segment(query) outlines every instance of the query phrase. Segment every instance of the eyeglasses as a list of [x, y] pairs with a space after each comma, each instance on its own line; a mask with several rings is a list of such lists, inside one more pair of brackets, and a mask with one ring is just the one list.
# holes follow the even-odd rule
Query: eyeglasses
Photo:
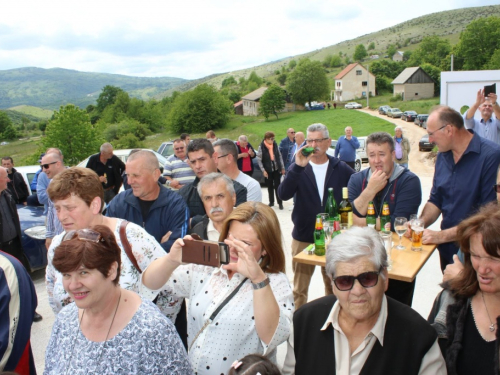
[[219, 156], [216, 158], [219, 159], [227, 156], [230, 154], [227, 154]]
[[329, 138], [324, 138], [320, 139], [306, 139], [306, 142], [309, 144], [311, 144], [315, 142], [316, 143], [320, 143], [328, 139]]
[[41, 164], [42, 169], [48, 169], [50, 165], [52, 165], [58, 162], [56, 161], [54, 162], [53, 162], [45, 164]]
[[493, 189], [496, 193], [500, 193], [500, 184], [495, 184], [497, 185], [493, 185]]
[[294, 134], [297, 132], [294, 131], [292, 131], [288, 133]]
[[90, 229], [81, 229], [79, 230], [72, 230], [66, 233], [63, 238], [61, 242], [62, 242], [74, 239], [76, 234], [77, 235], [79, 240], [86, 241], [94, 242], [97, 243], [101, 241], [104, 241], [104, 239], [99, 232], [94, 231]]
[[337, 277], [338, 278], [333, 278], [333, 282], [339, 291], [348, 291], [352, 289], [354, 285], [355, 280], [358, 280], [362, 287], [366, 288], [370, 288], [376, 286], [378, 282], [378, 277], [382, 269], [382, 266], [378, 272], [374, 272], [374, 271], [362, 273], [357, 276], [346, 275]]
[[447, 125], [444, 125], [438, 129], [432, 132], [428, 132], [428, 135], [429, 137], [434, 135], [437, 131], [444, 129], [445, 127], [449, 125], [450, 124], [445, 124]]

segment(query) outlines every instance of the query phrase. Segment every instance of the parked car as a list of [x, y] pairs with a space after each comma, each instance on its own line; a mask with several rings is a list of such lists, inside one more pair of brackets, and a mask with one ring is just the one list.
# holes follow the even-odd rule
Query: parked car
[[254, 168], [253, 172], [252, 177], [262, 185], [265, 185], [265, 179], [263, 174], [261, 170], [257, 161], [257, 159], [256, 157], [252, 159], [252, 163]]
[[157, 152], [166, 158], [167, 158], [173, 154], [174, 154], [174, 149], [173, 142], [171, 141], [166, 141], [168, 142], [163, 142], [158, 149], [158, 151]]
[[30, 166], [25, 166], [15, 167], [15, 168], [23, 177], [28, 187], [29, 194], [31, 195], [32, 193], [30, 186], [38, 170], [40, 170], [40, 165], [32, 165]]
[[401, 116], [401, 120], [408, 121], [406, 122], [414, 121], [417, 115], [418, 115], [417, 112], [413, 111], [405, 111]]
[[429, 142], [429, 136], [430, 135], [426, 134], [420, 139], [419, 144], [419, 151], [432, 151], [435, 146], [434, 144]]
[[387, 110], [391, 108], [390, 106], [386, 105], [382, 106], [380, 106], [378, 110], [379, 114], [384, 115], [386, 115]]
[[325, 109], [325, 105], [324, 103], [312, 102], [310, 107], [308, 102], [307, 104], [306, 102], [305, 106], [307, 110], [323, 110]]
[[426, 123], [429, 116], [428, 114], [420, 114], [418, 115], [417, 115], [414, 121], [415, 124], [425, 129], [427, 128]]
[[393, 118], [399, 118], [402, 116], [403, 112], [398, 108], [391, 108], [387, 110], [387, 116]]
[[[358, 153], [356, 153], [355, 168], [354, 168], [356, 172], [359, 172], [361, 170], [362, 166], [362, 160]], [[327, 150], [327, 154], [331, 156], [335, 156], [335, 149], [337, 142], [337, 140], [332, 139], [330, 148]]]
[[[132, 150], [133, 149], [122, 149], [118, 150], [113, 150], [113, 154], [120, 158], [125, 164], [127, 160], [129, 155]], [[167, 158], [157, 152], [154, 151], [149, 149], [143, 149], [150, 151], [154, 153], [158, 160], [159, 166], [160, 171], [163, 173], [164, 166], [166, 162]], [[87, 164], [90, 156], [84, 160], [77, 165], [79, 167], [86, 167]]]
[[23, 251], [29, 263], [31, 272], [44, 268], [47, 264], [47, 250], [45, 245], [46, 235], [45, 216], [43, 215], [44, 207], [42, 206], [37, 207], [29, 206], [25, 206], [21, 204], [17, 206], [21, 229], [21, 240]]
[[356, 102], [350, 102], [345, 105], [345, 109], [361, 109], [362, 107], [362, 105]]

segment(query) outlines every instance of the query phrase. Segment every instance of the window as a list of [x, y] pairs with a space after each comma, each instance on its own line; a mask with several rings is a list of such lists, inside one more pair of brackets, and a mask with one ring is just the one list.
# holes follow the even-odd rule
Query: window
[[418, 96], [418, 93], [415, 93], [415, 96]]
[[362, 81], [362, 86], [367, 86], [367, 81]]
[[356, 75], [362, 75], [362, 71], [360, 70], [356, 70]]
[[339, 89], [341, 86], [341, 82], [339, 81], [337, 81], [336, 85]]

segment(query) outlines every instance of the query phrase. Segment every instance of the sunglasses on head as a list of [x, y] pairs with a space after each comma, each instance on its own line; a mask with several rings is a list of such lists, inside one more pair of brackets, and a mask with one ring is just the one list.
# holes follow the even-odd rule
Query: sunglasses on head
[[100, 233], [90, 229], [81, 229], [79, 230], [72, 230], [66, 233], [63, 238], [61, 242], [62, 242], [74, 239], [77, 236], [79, 240], [84, 241], [88, 241], [97, 243], [104, 240]]
[[42, 169], [48, 169], [50, 165], [52, 165], [58, 162], [56, 161], [54, 162], [53, 162], [45, 164], [41, 164]]
[[493, 189], [496, 193], [500, 193], [500, 184], [495, 184], [497, 185], [493, 185]]
[[378, 282], [379, 276], [382, 266], [378, 272], [373, 271], [362, 273], [357, 276], [347, 275], [337, 277], [332, 279], [335, 285], [339, 291], [348, 291], [352, 289], [354, 285], [355, 279], [365, 288], [370, 288], [376, 286]]

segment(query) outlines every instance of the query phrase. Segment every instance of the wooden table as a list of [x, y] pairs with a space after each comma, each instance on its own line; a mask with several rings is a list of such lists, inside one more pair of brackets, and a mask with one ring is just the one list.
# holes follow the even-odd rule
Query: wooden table
[[[397, 234], [393, 232], [393, 247], [391, 257], [393, 263], [391, 271], [388, 271], [390, 279], [412, 282], [415, 278], [420, 270], [429, 258], [437, 246], [435, 245], [423, 245], [422, 250], [420, 251], [411, 251], [411, 241], [407, 238], [403, 236], [402, 243], [406, 248], [405, 250], [399, 250], [395, 248], [399, 243], [399, 238]], [[325, 256], [309, 255], [304, 252], [302, 252], [292, 258], [294, 262], [319, 266], [325, 266]]]

